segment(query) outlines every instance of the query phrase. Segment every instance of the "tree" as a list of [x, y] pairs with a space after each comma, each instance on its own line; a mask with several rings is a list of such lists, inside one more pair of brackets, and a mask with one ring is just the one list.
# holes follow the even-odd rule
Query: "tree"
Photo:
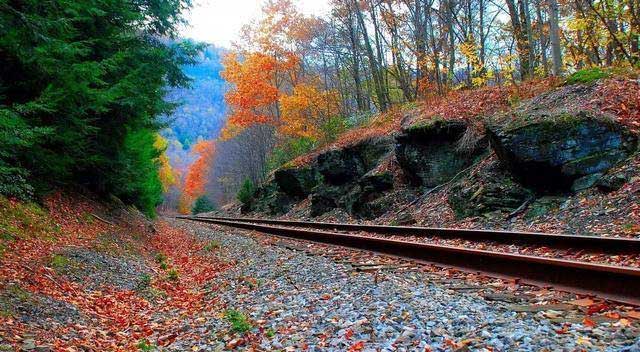
[[[153, 146], [155, 133], [163, 126], [158, 116], [170, 113], [175, 105], [165, 101], [166, 88], [172, 86], [186, 86], [189, 80], [180, 70], [181, 65], [191, 63], [199, 51], [199, 46], [188, 42], [177, 43], [173, 39], [183, 19], [182, 15], [190, 4], [189, 0], [104, 1], [92, 0], [50, 0], [0, 1], [0, 117], [3, 121], [0, 125], [0, 178], [23, 179], [25, 186], [34, 186], [38, 192], [59, 184], [81, 184], [102, 194], [113, 194], [151, 214], [156, 203], [159, 189], [157, 151]], [[13, 145], [20, 147], [20, 153], [10, 149]], [[11, 124], [4, 124], [5, 118], [11, 119]]]
[[557, 0], [549, 0], [549, 29], [550, 39], [552, 50], [553, 74], [556, 76], [562, 76], [562, 56], [560, 40], [560, 34], [558, 22], [559, 14], [559, 9], [558, 5]]
[[211, 169], [211, 164], [215, 154], [215, 142], [211, 141], [199, 141], [193, 148], [192, 154], [198, 155], [196, 161], [191, 164], [186, 174], [183, 186], [182, 193], [179, 205], [179, 212], [186, 214], [190, 212], [193, 202], [199, 197], [205, 194], [205, 187], [208, 181], [208, 175]]
[[206, 196], [201, 196], [196, 199], [196, 200], [192, 209], [192, 213], [193, 215], [214, 211], [216, 208], [214, 203]]

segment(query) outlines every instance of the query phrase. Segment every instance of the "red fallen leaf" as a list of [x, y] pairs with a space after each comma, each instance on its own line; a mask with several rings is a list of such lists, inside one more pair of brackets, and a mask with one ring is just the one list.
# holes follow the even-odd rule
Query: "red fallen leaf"
[[347, 340], [351, 339], [351, 338], [353, 335], [354, 334], [352, 330], [351, 329], [347, 329], [344, 336]]
[[582, 322], [584, 326], [591, 327], [595, 327], [596, 325], [596, 323], [592, 320], [587, 317], [585, 317]]
[[172, 334], [165, 335], [158, 338], [158, 345], [163, 346], [167, 345], [174, 341], [177, 337], [177, 334], [175, 333], [170, 333]]
[[329, 294], [325, 294], [321, 296], [322, 301], [323, 300], [327, 300], [331, 299], [331, 296]]
[[358, 341], [358, 342], [354, 344], [350, 347], [348, 351], [352, 352], [353, 351], [359, 351], [363, 349], [364, 349], [364, 341]]
[[564, 334], [568, 333], [568, 329], [570, 326], [570, 324], [566, 323], [564, 324], [563, 325], [561, 329], [558, 329], [554, 331], [559, 334]]
[[608, 309], [609, 309], [608, 305], [604, 303], [599, 303], [601, 304], [597, 304], [590, 306], [587, 310], [587, 315], [590, 315], [604, 311]]

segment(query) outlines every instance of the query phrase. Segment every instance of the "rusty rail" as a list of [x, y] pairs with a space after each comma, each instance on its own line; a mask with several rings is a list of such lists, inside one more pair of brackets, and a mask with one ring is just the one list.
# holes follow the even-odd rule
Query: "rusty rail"
[[207, 219], [239, 221], [264, 224], [313, 228], [336, 231], [360, 231], [388, 235], [451, 238], [456, 238], [474, 241], [493, 241], [508, 244], [523, 244], [561, 248], [571, 248], [577, 250], [594, 250], [600, 253], [616, 254], [631, 253], [640, 253], [640, 239], [577, 235], [553, 234], [530, 232], [492, 230], [482, 230], [439, 228], [412, 226], [402, 226], [358, 224], [319, 222], [292, 220], [246, 218], [211, 217], [201, 217]]
[[489, 276], [519, 279], [524, 283], [539, 286], [549, 286], [559, 289], [577, 293], [600, 296], [611, 300], [640, 306], [640, 269], [559, 259], [438, 245], [324, 231], [315, 229], [311, 230], [300, 228], [302, 222], [290, 222], [291, 227], [275, 226], [253, 222], [243, 219], [191, 217], [180, 217], [190, 220], [252, 230], [275, 235], [371, 251], [410, 259], [422, 262], [431, 263], [454, 267], [469, 272], [479, 272]]

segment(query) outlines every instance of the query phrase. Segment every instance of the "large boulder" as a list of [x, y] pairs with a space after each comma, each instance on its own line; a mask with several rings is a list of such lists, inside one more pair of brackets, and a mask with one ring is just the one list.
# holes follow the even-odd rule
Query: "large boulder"
[[570, 190], [577, 179], [582, 184], [585, 177], [605, 171], [628, 157], [637, 148], [637, 137], [606, 117], [596, 115], [591, 112], [577, 109], [573, 111], [549, 111], [547, 115], [527, 116], [519, 116], [516, 123], [488, 124], [487, 129], [493, 148], [503, 164], [524, 184], [540, 192]]
[[243, 212], [251, 211], [255, 211], [272, 215], [282, 215], [288, 212], [295, 202], [295, 199], [286, 193], [281, 191], [279, 186], [275, 179], [272, 179], [265, 183], [256, 190], [250, 206], [248, 209], [243, 209]]
[[460, 143], [468, 127], [463, 121], [432, 120], [424, 124], [412, 126], [404, 130], [402, 134], [396, 137], [396, 157], [399, 164], [413, 185], [431, 188], [451, 180], [456, 174], [473, 163], [476, 157], [486, 149], [486, 143], [484, 139], [471, 140], [471, 145], [466, 146]]
[[507, 212], [512, 212], [527, 201], [533, 199], [534, 195], [531, 191], [521, 185], [505, 170], [501, 166], [496, 160], [482, 166], [471, 175], [463, 179], [452, 186], [448, 198], [448, 202], [458, 218], [477, 216], [498, 211]]
[[335, 186], [321, 185], [316, 188], [311, 196], [310, 216], [314, 217], [319, 216], [341, 206], [342, 204], [341, 199], [345, 192], [343, 188]]
[[383, 156], [389, 153], [392, 149], [392, 140], [389, 138], [372, 138], [351, 146], [340, 149], [331, 150], [321, 154], [317, 158], [317, 165], [319, 173], [323, 176], [325, 182], [332, 185], [341, 185], [355, 181], [375, 167]]
[[320, 176], [315, 168], [309, 167], [304, 167], [302, 168], [286, 168], [275, 171], [274, 176], [274, 180], [280, 190], [289, 196], [297, 200], [300, 200], [306, 198], [318, 184], [320, 180]]
[[393, 188], [393, 178], [390, 172], [364, 176], [358, 182], [342, 200], [347, 211], [354, 217], [364, 219], [372, 219], [380, 216], [386, 212], [392, 204], [391, 200], [382, 197], [383, 193]]

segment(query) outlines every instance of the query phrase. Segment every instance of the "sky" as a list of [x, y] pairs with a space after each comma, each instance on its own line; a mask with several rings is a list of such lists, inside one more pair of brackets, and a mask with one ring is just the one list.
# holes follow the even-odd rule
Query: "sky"
[[[232, 42], [237, 40], [241, 27], [251, 21], [251, 19], [258, 17], [262, 6], [263, 0], [194, 0], [194, 5], [187, 17], [190, 25], [184, 28], [180, 32], [183, 37], [214, 44], [217, 46], [230, 47]], [[294, 0], [298, 7], [304, 14], [321, 16], [327, 13], [328, 9], [328, 0]]]

